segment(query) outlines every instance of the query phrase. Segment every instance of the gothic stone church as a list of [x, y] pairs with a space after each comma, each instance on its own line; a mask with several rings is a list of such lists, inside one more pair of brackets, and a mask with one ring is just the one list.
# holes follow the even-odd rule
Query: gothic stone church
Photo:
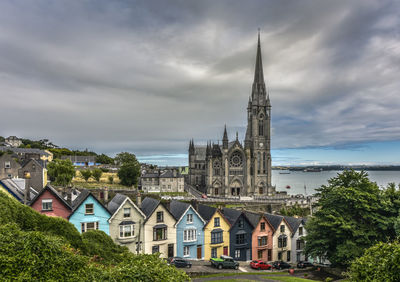
[[205, 146], [197, 146], [192, 139], [189, 145], [189, 184], [210, 196], [224, 197], [237, 196], [270, 195], [274, 193], [275, 189], [271, 184], [270, 126], [271, 114], [271, 106], [264, 80], [260, 41], [260, 37], [258, 34], [258, 40], [254, 80], [252, 87], [252, 92], [248, 102], [247, 113], [248, 124], [244, 144], [239, 142], [237, 132], [235, 141], [228, 141], [226, 126], [223, 134], [222, 145], [209, 143]]

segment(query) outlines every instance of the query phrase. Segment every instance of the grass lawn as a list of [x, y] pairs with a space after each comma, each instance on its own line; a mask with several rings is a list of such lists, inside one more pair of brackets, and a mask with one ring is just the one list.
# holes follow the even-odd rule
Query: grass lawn
[[[247, 273], [241, 272], [243, 273], [223, 273], [206, 275], [197, 277], [193, 277], [194, 279], [203, 278], [216, 278], [215, 280], [211, 280], [209, 281], [218, 282], [222, 282], [239, 281], [246, 282], [261, 281], [265, 279], [268, 280], [272, 280], [290, 282], [296, 282], [315, 281], [309, 279], [301, 278], [288, 275], [287, 272], [260, 273], [253, 273], [249, 272]], [[239, 276], [257, 276], [260, 278], [254, 279], [250, 279], [246, 277], [242, 278], [244, 279], [236, 278]], [[235, 278], [229, 279], [219, 279], [217, 278], [228, 277], [231, 276]]]

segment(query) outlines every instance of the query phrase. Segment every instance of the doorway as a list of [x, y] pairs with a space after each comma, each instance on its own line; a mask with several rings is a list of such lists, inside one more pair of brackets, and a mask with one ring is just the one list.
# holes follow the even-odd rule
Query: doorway
[[174, 257], [174, 244], [168, 244], [168, 257]]
[[202, 257], [202, 247], [203, 246], [199, 245], [197, 247], [197, 259], [201, 259]]
[[228, 256], [228, 247], [224, 247], [223, 250], [223, 255]]

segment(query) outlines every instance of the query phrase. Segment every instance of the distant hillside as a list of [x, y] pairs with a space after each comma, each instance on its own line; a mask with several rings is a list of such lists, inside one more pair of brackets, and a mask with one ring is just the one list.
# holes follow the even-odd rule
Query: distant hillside
[[189, 279], [184, 272], [169, 266], [155, 255], [135, 255], [129, 252], [127, 248], [116, 245], [108, 235], [101, 231], [90, 231], [81, 235], [72, 224], [63, 219], [42, 215], [0, 191], [0, 281], [12, 281], [16, 280], [39, 281], [134, 281], [185, 281]]

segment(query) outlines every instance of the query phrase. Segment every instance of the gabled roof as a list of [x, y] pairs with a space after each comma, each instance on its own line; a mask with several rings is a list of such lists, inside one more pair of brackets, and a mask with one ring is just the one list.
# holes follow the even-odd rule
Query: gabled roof
[[207, 222], [211, 219], [214, 214], [216, 210], [216, 208], [210, 206], [199, 204], [198, 207], [198, 212], [205, 221]]
[[[229, 230], [232, 226], [232, 225], [229, 220], [225, 217], [223, 213], [220, 209], [216, 209], [215, 211], [210, 218], [210, 219], [217, 213], [224, 219], [229, 226]], [[204, 228], [207, 226], [210, 221], [209, 219], [204, 226]]]
[[128, 196], [118, 193], [114, 196], [114, 197], [108, 204], [108, 209], [112, 216], [111, 216], [109, 220], [110, 222], [126, 202], [127, 201], [129, 201], [134, 207], [143, 217], [145, 220], [146, 218], [146, 216]]
[[148, 219], [160, 203], [160, 201], [150, 197], [146, 197], [142, 202], [141, 205], [141, 209], [146, 216]]
[[292, 233], [294, 233], [292, 227], [285, 218], [284, 216], [271, 214], [267, 213], [264, 214], [264, 215], [270, 223], [272, 227], [276, 230], [277, 230], [282, 221], [286, 221], [285, 222], [288, 226]]
[[195, 212], [204, 224], [206, 224], [205, 220], [201, 217], [201, 216], [190, 204], [174, 200], [170, 202], [170, 211], [177, 221], [176, 224], [178, 224], [179, 223], [190, 208]]
[[58, 191], [54, 189], [51, 185], [46, 185], [45, 188], [40, 191], [36, 196], [29, 204], [31, 207], [41, 196], [46, 191], [48, 191], [58, 199], [67, 209], [72, 210], [72, 208], [70, 204], [66, 201], [63, 198], [58, 192]]
[[291, 228], [293, 233], [292, 235], [294, 235], [294, 233], [295, 233], [302, 222], [302, 218], [296, 218], [287, 216], [283, 217], [285, 218], [288, 224]]
[[244, 211], [244, 213], [247, 218], [253, 227], [254, 229], [258, 224], [258, 223], [260, 220], [261, 216], [260, 214], [247, 211]]
[[39, 161], [35, 159], [31, 158], [33, 159], [27, 159], [23, 161], [21, 167], [23, 168], [31, 162], [34, 162], [35, 164], [36, 165], [43, 169], [44, 167], [45, 169], [45, 162], [43, 160], [39, 160]]
[[242, 212], [235, 209], [228, 208], [224, 208], [223, 207], [222, 212], [227, 220], [228, 220], [231, 225], [234, 225], [242, 213]]
[[[4, 180], [0, 180], [0, 185], [4, 187], [9, 193], [19, 201], [24, 204], [24, 199], [25, 195], [24, 190], [25, 192], [25, 188], [19, 185], [11, 179], [2, 179]], [[38, 193], [36, 190], [31, 187], [30, 188], [30, 199], [34, 199]], [[22, 179], [15, 179], [18, 180], [24, 180]], [[24, 183], [23, 186], [25, 185]]]
[[69, 218], [71, 217], [84, 201], [90, 196], [92, 196], [99, 205], [103, 207], [105, 211], [106, 211], [111, 215], [108, 209], [93, 195], [92, 194], [89, 190], [85, 189], [83, 190], [82, 190], [78, 197], [73, 201], [72, 206], [72, 213], [67, 217]]

